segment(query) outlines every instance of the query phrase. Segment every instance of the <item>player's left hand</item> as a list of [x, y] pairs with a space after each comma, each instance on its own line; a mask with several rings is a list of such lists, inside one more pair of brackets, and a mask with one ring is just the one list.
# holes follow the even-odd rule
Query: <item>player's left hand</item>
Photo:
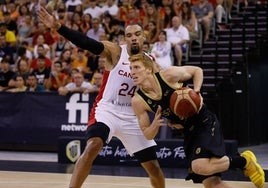
[[157, 110], [155, 114], [154, 121], [153, 119], [152, 125], [158, 127], [163, 126], [167, 125], [166, 124], [163, 118], [162, 117], [161, 111], [162, 109], [160, 105], [159, 105]]

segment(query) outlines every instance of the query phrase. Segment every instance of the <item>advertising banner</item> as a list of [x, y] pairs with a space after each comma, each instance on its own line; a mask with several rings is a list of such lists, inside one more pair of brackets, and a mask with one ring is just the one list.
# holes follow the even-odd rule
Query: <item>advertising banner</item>
[[96, 94], [85, 95], [80, 93], [76, 93], [66, 96], [59, 96], [58, 93], [32, 93], [28, 92], [16, 93], [0, 93], [0, 144], [12, 144], [51, 145], [57, 145], [58, 136], [84, 136], [87, 126], [89, 112], [96, 96]]

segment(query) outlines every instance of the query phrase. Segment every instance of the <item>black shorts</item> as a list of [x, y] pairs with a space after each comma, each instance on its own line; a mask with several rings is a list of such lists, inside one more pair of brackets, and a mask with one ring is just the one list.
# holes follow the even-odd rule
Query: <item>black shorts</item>
[[[184, 134], [185, 132], [185, 141], [184, 145], [185, 149], [185, 153], [189, 161], [189, 169], [191, 169], [191, 162], [196, 159], [203, 158], [222, 157], [226, 154], [225, 151], [225, 145], [223, 136], [220, 124], [215, 114], [209, 111], [205, 105], [200, 111], [199, 114], [188, 120], [187, 120], [185, 129]], [[202, 176], [194, 173], [190, 170], [189, 176], [185, 179], [192, 179], [196, 183], [201, 183], [205, 179], [212, 176], [220, 176], [219, 173], [206, 176]]]
[[156, 151], [156, 146], [151, 146], [153, 147], [146, 148], [142, 150], [135, 153], [134, 152], [134, 157], [137, 158], [140, 163], [141, 163], [153, 160], [157, 160]]
[[100, 137], [103, 141], [104, 145], [106, 143], [106, 139], [107, 140], [109, 135], [110, 129], [108, 126], [101, 122], [95, 122], [95, 123], [89, 126], [88, 127], [86, 133], [86, 140], [87, 140], [94, 137]]

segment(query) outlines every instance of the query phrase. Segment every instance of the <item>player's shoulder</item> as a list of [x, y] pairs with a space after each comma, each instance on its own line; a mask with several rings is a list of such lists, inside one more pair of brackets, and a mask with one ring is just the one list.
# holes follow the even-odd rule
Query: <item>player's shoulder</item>
[[118, 45], [112, 42], [108, 41], [100, 41], [102, 42], [104, 46], [104, 50], [106, 54], [111, 55], [120, 54], [121, 52], [121, 47]]
[[142, 99], [139, 93], [137, 92], [135, 92], [134, 96], [131, 98], [132, 104], [140, 104], [140, 103]]

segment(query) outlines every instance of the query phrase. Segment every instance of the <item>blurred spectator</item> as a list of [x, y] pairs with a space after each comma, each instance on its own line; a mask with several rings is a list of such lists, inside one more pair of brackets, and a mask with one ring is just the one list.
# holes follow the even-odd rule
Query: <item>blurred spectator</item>
[[102, 11], [104, 14], [108, 13], [110, 15], [114, 18], [116, 18], [118, 14], [119, 8], [117, 4], [115, 3], [118, 1], [112, 0], [106, 0], [106, 2], [104, 6], [102, 7]]
[[58, 10], [59, 6], [62, 2], [62, 0], [51, 0], [47, 3], [46, 8], [50, 13], [53, 13]]
[[136, 23], [138, 24], [142, 24], [136, 9], [135, 7], [130, 5], [129, 7], [128, 5], [127, 14], [127, 19], [125, 21], [125, 26], [129, 25], [130, 24]]
[[134, 2], [134, 6], [137, 7], [138, 11], [139, 9], [139, 15], [141, 22], [142, 24], [146, 16], [147, 10], [148, 5], [149, 7], [149, 1], [145, 0], [138, 0]]
[[175, 54], [176, 61], [174, 61], [174, 65], [176, 65], [181, 66], [182, 56], [182, 54], [186, 52], [189, 41], [190, 40], [189, 33], [186, 27], [182, 25], [181, 20], [182, 19], [178, 16], [174, 16], [172, 20], [172, 28], [167, 29], [166, 31], [167, 37], [167, 42], [168, 40], [171, 44]]
[[78, 92], [85, 92], [86, 89], [94, 89], [94, 86], [88, 82], [84, 81], [84, 75], [80, 72], [76, 73], [74, 73], [73, 78], [74, 79], [73, 82], [69, 83], [68, 84], [64, 86], [59, 88], [58, 91], [59, 95], [65, 95], [69, 93]]
[[82, 23], [80, 25], [80, 29], [82, 32], [82, 33], [86, 34], [91, 27], [91, 23], [92, 17], [88, 12], [87, 14], [83, 14], [82, 19]]
[[16, 43], [16, 37], [14, 32], [8, 30], [6, 24], [7, 23], [1, 22], [0, 23], [0, 35], [6, 36], [5, 37], [5, 39], [8, 44], [12, 47], [15, 47]]
[[121, 5], [119, 7], [117, 19], [120, 21], [121, 25], [123, 25], [124, 26], [127, 19], [128, 10], [129, 6], [131, 6], [129, 2], [129, 0], [121, 0]]
[[18, 32], [18, 26], [16, 22], [17, 21], [12, 20], [10, 14], [10, 12], [6, 11], [4, 12], [3, 13], [3, 22], [6, 24], [7, 30], [12, 31], [16, 36]]
[[114, 18], [108, 13], [105, 13], [103, 17], [103, 19], [102, 24], [101, 22], [102, 27], [107, 35], [111, 35], [110, 34], [112, 31], [111, 26], [111, 22], [112, 22]]
[[[98, 64], [99, 56], [92, 53], [88, 51], [87, 55], [88, 59], [88, 62], [87, 67], [89, 67], [92, 74], [94, 72], [98, 69]], [[90, 80], [92, 76], [92, 75], [87, 79]]]
[[44, 86], [40, 84], [38, 84], [38, 82], [37, 78], [35, 74], [30, 74], [27, 79], [27, 85], [28, 83], [26, 90], [26, 91], [35, 92], [44, 92], [45, 90]]
[[88, 59], [86, 55], [84, 50], [82, 49], [78, 49], [77, 53], [76, 54], [73, 58], [72, 63], [72, 68], [76, 68], [77, 69], [81, 72], [84, 74], [82, 75], [89, 74], [90, 70], [90, 69], [91, 68], [87, 67]]
[[31, 0], [28, 5], [30, 13], [32, 16], [32, 18], [34, 25], [37, 25], [38, 22], [37, 13], [36, 13], [38, 9], [40, 6], [40, 0]]
[[198, 23], [196, 18], [194, 12], [192, 12], [191, 5], [189, 2], [183, 2], [182, 7], [181, 18], [182, 16], [182, 24], [188, 29], [190, 38], [190, 43], [191, 45], [192, 41], [198, 39]]
[[5, 11], [8, 11], [10, 14], [11, 19], [17, 22], [18, 16], [19, 18], [19, 13], [17, 9], [17, 6], [15, 2], [11, 1], [8, 6], [8, 10]]
[[33, 46], [35, 46], [37, 43], [37, 39], [40, 34], [43, 34], [44, 38], [44, 42], [45, 41], [47, 45], [51, 46], [54, 42], [54, 39], [50, 31], [51, 30], [47, 28], [42, 22], [38, 22], [38, 24], [37, 28], [33, 34], [32, 45]]
[[99, 92], [100, 88], [102, 82], [103, 74], [97, 71], [95, 72], [94, 72], [93, 76], [90, 82], [91, 83], [93, 87], [91, 88], [85, 88], [87, 89], [83, 92], [85, 93], [90, 93]]
[[166, 5], [168, 6], [163, 7], [163, 11], [160, 15], [160, 28], [165, 29], [172, 27], [172, 18], [177, 15], [176, 14], [174, 11], [172, 6], [170, 5]]
[[97, 5], [97, 0], [90, 0], [89, 3], [89, 7], [84, 10], [84, 14], [85, 14], [89, 13], [92, 17], [93, 18], [99, 18], [97, 19], [102, 20], [102, 13], [103, 15], [102, 9], [101, 7]]
[[22, 92], [26, 91], [27, 87], [26, 88], [26, 83], [25, 79], [23, 75], [18, 74], [16, 77], [16, 79], [14, 83], [14, 87], [10, 89], [9, 89], [5, 91], [12, 92]]
[[61, 54], [59, 58], [55, 60], [62, 62], [60, 63], [62, 63], [62, 72], [63, 72], [68, 75], [70, 74], [71, 68], [72, 57], [70, 56], [72, 56], [72, 52], [71, 49], [64, 49]]
[[149, 29], [149, 24], [153, 22], [156, 27], [156, 28], [160, 28], [160, 21], [158, 12], [154, 4], [148, 4], [145, 10], [146, 10], [145, 12], [145, 16], [142, 23], [143, 28], [148, 31]]
[[4, 1], [1, 5], [2, 11], [5, 12], [10, 12], [10, 7], [13, 2], [13, 0], [2, 0]]
[[52, 59], [56, 59], [54, 58], [59, 57], [63, 50], [68, 49], [72, 48], [71, 47], [71, 45], [69, 41], [62, 36], [60, 34], [59, 37], [58, 41], [53, 44], [52, 47], [51, 53]]
[[173, 65], [171, 58], [171, 43], [167, 41], [166, 31], [162, 30], [159, 35], [159, 41], [154, 43], [151, 51], [151, 55], [155, 58], [156, 63], [158, 63], [161, 68], [164, 69], [165, 69], [170, 66]]
[[90, 5], [90, 0], [83, 0], [82, 2], [83, 8], [84, 10], [88, 8], [90, 6], [89, 3]]
[[[228, 18], [231, 19], [232, 18], [231, 15], [234, 2], [237, 2], [233, 0], [227, 0], [227, 4]], [[267, 1], [266, 0], [262, 0], [258, 2], [262, 2], [263, 6], [266, 2], [267, 5]]]
[[35, 30], [35, 28], [33, 24], [32, 17], [29, 13], [28, 15], [25, 15], [24, 21], [18, 28], [18, 36], [17, 34], [18, 42], [21, 43], [22, 41], [26, 41], [30, 44], [32, 44], [32, 36]]
[[16, 56], [17, 61], [20, 59], [27, 59], [29, 63], [30, 62], [32, 61], [32, 53], [27, 49], [27, 45], [23, 45], [25, 44], [18, 46], [17, 53], [17, 58]]
[[181, 15], [182, 7], [182, 3], [183, 5], [184, 0], [173, 0], [173, 9], [175, 13], [177, 16]]
[[38, 84], [43, 85], [48, 91], [48, 81], [50, 74], [50, 69], [46, 67], [46, 65], [45, 56], [41, 55], [37, 58], [37, 68], [35, 69], [33, 69], [32, 73], [35, 74], [38, 81]]
[[29, 63], [27, 59], [19, 59], [16, 65], [15, 69], [15, 73], [13, 77], [9, 80], [8, 85], [10, 87], [16, 87], [16, 79], [17, 81], [16, 77], [19, 75], [22, 76], [25, 81], [28, 77], [30, 73]]
[[67, 0], [65, 3], [68, 15], [68, 19], [70, 19], [72, 16], [75, 10], [75, 7], [82, 4], [82, 1], [80, 0]]
[[30, 65], [31, 69], [36, 69], [37, 67], [37, 60], [39, 56], [45, 56], [45, 64], [47, 68], [51, 68], [52, 63], [51, 59], [46, 57], [46, 51], [43, 45], [38, 45], [37, 50], [37, 57], [36, 57], [32, 60]]
[[11, 79], [12, 79], [15, 74], [11, 69], [10, 66], [10, 60], [5, 58], [1, 60], [0, 69], [0, 91], [3, 91], [9, 88], [8, 84]]
[[25, 48], [26, 50], [26, 57], [31, 61], [33, 58], [33, 54], [32, 49], [29, 45], [30, 43], [26, 41], [22, 41], [21, 45], [20, 46]]
[[46, 37], [42, 34], [39, 34], [37, 37], [36, 43], [33, 47], [33, 54], [35, 58], [39, 56], [38, 51], [39, 46], [43, 46], [44, 48], [44, 54], [41, 55], [45, 55], [47, 58], [51, 59], [51, 50], [50, 46], [46, 43], [45, 38]]
[[80, 4], [76, 6], [74, 12], [74, 13], [78, 13], [81, 17], [83, 14], [84, 9], [83, 4]]
[[198, 0], [200, 1], [196, 4], [192, 6], [192, 11], [194, 12], [198, 22], [199, 23], [202, 25], [202, 28], [204, 32], [204, 41], [206, 41], [209, 39], [209, 35], [212, 24], [212, 20], [214, 15], [214, 10], [212, 4], [210, 3], [206, 0]]
[[20, 27], [25, 21], [25, 17], [26, 15], [30, 15], [30, 12], [26, 4], [20, 4], [22, 5], [18, 5], [18, 9], [19, 15], [17, 19], [17, 26]]
[[65, 24], [68, 18], [68, 14], [66, 10], [66, 6], [65, 3], [61, 2], [63, 3], [60, 3], [58, 8], [56, 12], [54, 14], [56, 18], [61, 22], [59, 23]]
[[87, 34], [86, 34], [87, 36], [96, 40], [99, 41], [99, 37], [101, 33], [105, 32], [103, 28], [102, 28], [100, 24], [100, 20], [97, 18], [93, 18], [92, 21], [92, 28], [88, 30]]
[[[167, 13], [166, 12], [166, 7], [169, 7], [172, 13], [173, 13], [175, 14], [170, 17], [169, 15], [170, 18], [170, 22], [171, 24], [171, 20], [176, 14], [173, 8], [173, 5], [172, 0], [161, 0], [161, 4], [158, 8], [159, 16], [160, 20], [163, 20], [165, 16], [166, 13], [167, 15], [169, 14]], [[166, 27], [164, 26], [163, 28], [161, 27], [160, 29], [163, 29]], [[162, 23], [161, 25], [162, 27]], [[171, 25], [170, 26], [171, 28]]]
[[73, 25], [76, 24], [78, 28], [75, 30], [79, 30], [77, 31], [82, 32], [80, 25], [82, 24], [82, 15], [79, 14], [81, 13], [75, 12], [74, 12], [71, 19], [71, 22]]
[[145, 31], [146, 35], [146, 37], [149, 43], [151, 44], [155, 43], [158, 39], [159, 32], [159, 28], [157, 26], [155, 21], [151, 20], [150, 22], [149, 20], [148, 27], [147, 31]]
[[97, 64], [98, 66], [96, 70], [93, 71], [95, 72], [99, 72], [103, 74], [105, 70], [106, 57], [104, 57], [100, 56], [97, 61]]
[[74, 68], [72, 68], [68, 76], [68, 79], [66, 84], [65, 85], [68, 83], [75, 81], [74, 80], [74, 76], [75, 74], [80, 72], [78, 69]]
[[64, 86], [68, 83], [69, 76], [63, 72], [62, 71], [62, 63], [59, 61], [55, 61], [54, 63], [54, 67], [50, 74], [48, 83], [48, 87], [50, 91], [58, 91], [59, 87]]
[[10, 63], [13, 64], [14, 64], [14, 58], [13, 60], [14, 54], [13, 48], [6, 42], [6, 37], [4, 35], [0, 34], [0, 58], [4, 59], [5, 58], [9, 59]]
[[143, 43], [143, 51], [149, 54], [151, 53], [151, 46], [148, 40], [145, 40]]
[[113, 42], [117, 44], [119, 44], [119, 40], [120, 36], [123, 36], [123, 38], [125, 34], [124, 32], [124, 28], [123, 30], [120, 24], [120, 21], [116, 19], [115, 19], [111, 21], [111, 30], [112, 30], [109, 36], [109, 41]]
[[224, 7], [224, 0], [216, 0], [215, 14], [216, 22], [217, 24], [221, 24], [222, 23], [224, 18], [226, 18], [226, 15], [227, 13]]

